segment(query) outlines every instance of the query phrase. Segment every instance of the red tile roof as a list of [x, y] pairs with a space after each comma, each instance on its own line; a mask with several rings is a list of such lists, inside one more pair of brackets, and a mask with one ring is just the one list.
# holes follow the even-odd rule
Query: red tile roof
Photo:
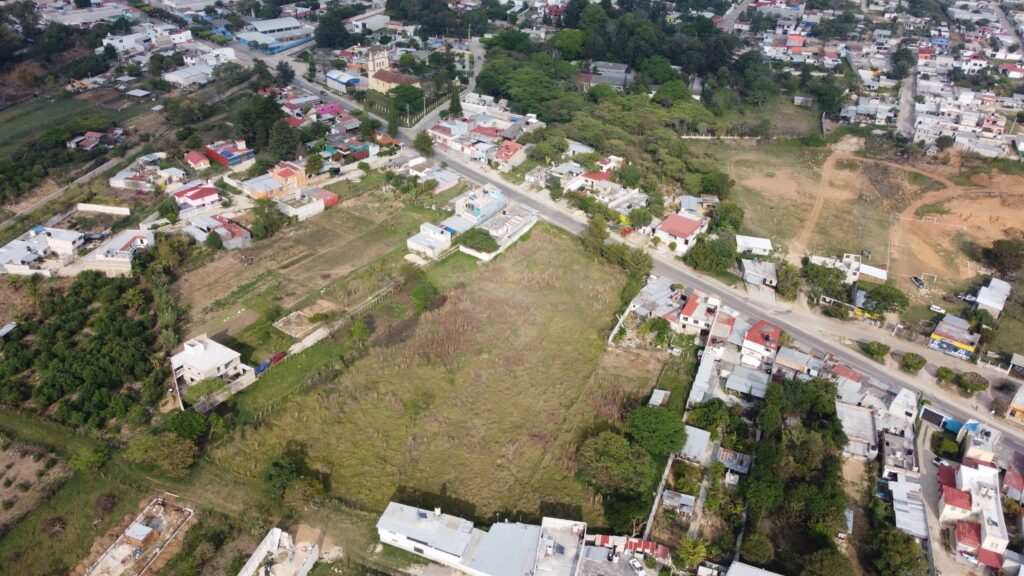
[[962, 464], [971, 468], [976, 469], [980, 469], [980, 467], [997, 468], [993, 463], [965, 456], [962, 460]]
[[472, 133], [478, 134], [487, 137], [494, 138], [498, 138], [502, 135], [502, 130], [494, 127], [487, 127], [480, 126], [473, 128]]
[[209, 165], [209, 160], [201, 153], [197, 151], [193, 150], [189, 150], [184, 156], [187, 162], [188, 162], [192, 165], [206, 164]]
[[959, 467], [947, 466], [938, 466], [938, 479], [940, 486], [956, 488], [956, 471]]
[[173, 194], [175, 198], [186, 201], [192, 204], [205, 201], [212, 197], [218, 196], [219, 192], [216, 187], [208, 185], [197, 185], [177, 191]]
[[859, 373], [841, 364], [835, 364], [834, 371], [836, 375], [855, 382], [860, 382], [863, 380], [863, 376]]
[[[688, 238], [696, 234], [700, 228], [702, 223], [699, 221], [675, 214], [671, 214], [658, 227], [659, 230], [678, 238]], [[596, 174], [601, 174], [608, 178], [607, 174], [599, 172]], [[584, 177], [588, 176], [585, 173]]]
[[971, 510], [971, 497], [970, 493], [948, 486], [943, 486], [943, 501], [945, 505], [947, 505], [966, 510]]
[[994, 551], [983, 548], [979, 550], [978, 559], [981, 563], [993, 568], [998, 569], [1002, 569], [1002, 555]]
[[502, 160], [508, 160], [521, 149], [521, 145], [512, 141], [504, 141], [499, 149], [495, 154], [496, 157]]
[[443, 136], [451, 136], [452, 134], [450, 127], [439, 125], [435, 125], [429, 129], [429, 131]]
[[957, 544], [970, 548], [979, 548], [981, 541], [981, 525], [978, 523], [961, 521], [956, 523], [955, 528], [955, 536]]
[[748, 332], [743, 339], [772, 350], [777, 350], [781, 339], [781, 328], [762, 320], [755, 324]]
[[601, 171], [591, 171], [583, 174], [582, 176], [583, 178], [595, 181], [612, 181], [611, 175], [605, 172]]
[[688, 299], [681, 311], [681, 316], [691, 317], [698, 307], [700, 303], [700, 294], [695, 291]]
[[299, 128], [306, 123], [306, 120], [289, 116], [284, 119], [286, 123], [295, 128]]

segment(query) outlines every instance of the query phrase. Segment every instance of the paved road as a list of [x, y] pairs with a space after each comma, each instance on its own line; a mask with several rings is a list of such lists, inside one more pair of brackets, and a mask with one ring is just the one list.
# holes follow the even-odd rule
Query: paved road
[[[651, 251], [654, 258], [654, 274], [705, 292], [722, 295], [726, 305], [751, 318], [765, 318], [780, 326], [801, 343], [816, 350], [833, 352], [840, 361], [854, 369], [885, 382], [896, 384], [927, 395], [935, 408], [953, 417], [964, 420], [972, 418], [988, 421], [995, 428], [1003, 432], [1006, 448], [1021, 449], [1024, 445], [1024, 430], [1004, 420], [993, 419], [986, 411], [974, 410], [958, 394], [938, 388], [927, 375], [912, 377], [891, 366], [884, 366], [846, 347], [858, 341], [876, 340], [887, 344], [897, 351], [914, 351], [934, 362], [963, 369], [974, 368], [915, 344], [893, 337], [886, 331], [855, 323], [829, 319], [786, 303], [769, 306], [751, 300], [745, 295], [714, 279], [703, 276], [685, 267], [671, 255], [662, 251]], [[587, 219], [582, 212], [572, 210], [565, 205], [553, 202], [545, 192], [527, 192], [524, 187], [508, 183], [496, 171], [448, 150], [437, 149], [434, 158], [458, 170], [471, 182], [499, 189], [509, 198], [538, 212], [543, 219], [576, 235], [586, 228]], [[416, 133], [414, 129], [402, 129], [397, 139], [408, 145]], [[355, 103], [327, 92], [323, 97], [352, 107]], [[311, 90], [320, 90], [318, 86], [297, 77], [298, 84]], [[623, 241], [617, 235], [612, 240]]]

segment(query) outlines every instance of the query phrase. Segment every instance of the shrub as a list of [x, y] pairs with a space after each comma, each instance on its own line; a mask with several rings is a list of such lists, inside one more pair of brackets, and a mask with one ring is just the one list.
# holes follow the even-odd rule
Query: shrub
[[903, 368], [909, 372], [916, 373], [926, 366], [927, 360], [921, 355], [914, 353], [905, 353], [901, 360]]
[[945, 382], [952, 382], [956, 377], [956, 373], [951, 369], [947, 367], [943, 366], [938, 368], [936, 372], [936, 376], [938, 380]]
[[988, 380], [979, 374], [974, 372], [965, 372], [960, 375], [957, 381], [958, 385], [965, 390], [971, 393], [988, 389], [989, 385]]
[[873, 358], [877, 360], [882, 360], [892, 350], [889, 346], [876, 341], [868, 342], [865, 348], [866, 352]]
[[487, 231], [479, 228], [475, 228], [459, 235], [456, 239], [456, 243], [464, 245], [468, 248], [481, 252], [489, 253], [498, 250], [500, 246]]

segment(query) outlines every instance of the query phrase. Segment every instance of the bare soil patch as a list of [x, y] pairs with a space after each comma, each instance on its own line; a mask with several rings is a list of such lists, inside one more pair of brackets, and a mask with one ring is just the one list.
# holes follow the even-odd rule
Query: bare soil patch
[[839, 543], [839, 549], [849, 557], [859, 576], [868, 573], [866, 568], [870, 559], [868, 551], [866, 538], [870, 529], [864, 510], [866, 503], [865, 488], [867, 480], [867, 462], [851, 459], [845, 459], [843, 465], [844, 489], [848, 499], [850, 509], [854, 510], [854, 524], [853, 533]]

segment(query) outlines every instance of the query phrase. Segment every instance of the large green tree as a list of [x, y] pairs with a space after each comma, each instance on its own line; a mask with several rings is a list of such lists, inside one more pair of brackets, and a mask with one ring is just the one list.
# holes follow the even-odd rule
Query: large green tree
[[156, 435], [146, 433], [137, 435], [129, 440], [124, 453], [126, 459], [133, 462], [154, 466], [162, 472], [172, 476], [182, 475], [193, 462], [199, 450], [192, 441], [170, 433], [165, 433]]
[[658, 406], [645, 406], [632, 411], [626, 419], [626, 429], [629, 436], [652, 455], [657, 458], [663, 457], [682, 448], [686, 438], [685, 426], [680, 416], [665, 408]]
[[432, 156], [434, 152], [433, 142], [427, 132], [422, 130], [415, 135], [412, 145], [414, 149], [426, 156]]
[[607, 431], [587, 439], [580, 447], [577, 459], [580, 475], [597, 490], [604, 494], [627, 497], [637, 497], [652, 489], [657, 475], [655, 463], [641, 447], [632, 445], [625, 437], [613, 432]]
[[[929, 572], [928, 566], [921, 553], [920, 547], [911, 536], [895, 528], [889, 528], [874, 533], [868, 544], [868, 548], [872, 555], [872, 565], [882, 576], [926, 576]], [[822, 572], [820, 576], [841, 576], [835, 573]]]
[[1014, 240], [1000, 239], [993, 242], [992, 246], [983, 250], [982, 255], [985, 261], [999, 272], [1003, 277], [1018, 272], [1024, 264], [1024, 249], [1020, 243]]
[[768, 538], [762, 532], [755, 532], [744, 537], [743, 542], [740, 548], [740, 557], [746, 562], [757, 565], [763, 566], [768, 564], [774, 559], [775, 549]]

